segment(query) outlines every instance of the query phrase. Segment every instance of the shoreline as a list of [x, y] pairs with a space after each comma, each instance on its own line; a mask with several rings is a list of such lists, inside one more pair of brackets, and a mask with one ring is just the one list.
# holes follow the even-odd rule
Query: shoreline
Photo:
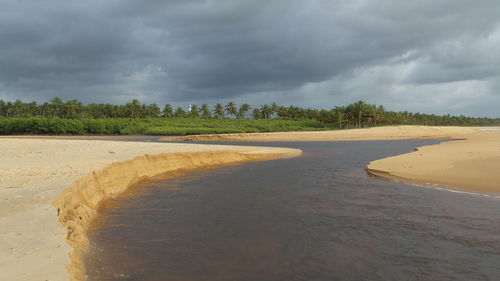
[[7, 202], [0, 207], [0, 221], [4, 227], [0, 234], [0, 248], [5, 254], [0, 257], [0, 280], [83, 280], [83, 270], [79, 256], [88, 245], [85, 234], [86, 226], [96, 214], [97, 205], [104, 200], [124, 191], [131, 185], [147, 177], [181, 170], [185, 171], [219, 166], [251, 161], [259, 161], [298, 156], [302, 152], [297, 149], [180, 144], [115, 142], [107, 141], [8, 139], [0, 138], [0, 147], [4, 148], [0, 158], [0, 168], [2, 179], [0, 186], [0, 200]]
[[490, 192], [496, 193], [500, 192], [500, 175], [497, 170], [500, 165], [500, 127], [458, 127], [454, 126], [440, 127], [414, 126], [389, 126], [363, 129], [356, 129], [332, 131], [240, 134], [202, 135], [179, 137], [169, 137], [161, 138], [162, 141], [277, 141], [285, 142], [302, 141], [363, 141], [386, 140], [421, 139], [447, 139], [451, 141], [434, 145], [417, 148], [413, 152], [370, 162], [365, 169], [368, 174], [377, 177], [405, 182], [428, 185], [439, 185], [446, 188], [469, 191]]
[[283, 132], [257, 133], [214, 134], [207, 134], [172, 137], [161, 137], [159, 141], [209, 141], [213, 142], [222, 141], [231, 141], [280, 142], [320, 141], [362, 141], [385, 140], [424, 139], [445, 139], [464, 138], [469, 134], [473, 133], [483, 127], [430, 126], [411, 125], [406, 125], [402, 126], [394, 126], [376, 127], [357, 129], [350, 129], [327, 131], [305, 131]]

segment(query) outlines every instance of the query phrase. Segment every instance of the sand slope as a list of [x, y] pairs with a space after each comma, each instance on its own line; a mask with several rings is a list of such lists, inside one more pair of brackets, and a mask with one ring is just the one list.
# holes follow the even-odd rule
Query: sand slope
[[[86, 238], [82, 235], [86, 225], [95, 214], [95, 209], [100, 201], [122, 191], [130, 185], [145, 177], [180, 169], [190, 169], [246, 161], [261, 160], [299, 155], [302, 151], [294, 149], [266, 148], [180, 144], [115, 142], [111, 141], [53, 140], [0, 138], [0, 253], [0, 280], [53, 280], [68, 280], [68, 274], [64, 265], [71, 263], [67, 255], [71, 250], [65, 239], [80, 250], [86, 246]], [[73, 254], [71, 270], [73, 278], [81, 278], [81, 269]], [[58, 221], [58, 211], [60, 220], [68, 227], [69, 231]], [[61, 190], [71, 186], [65, 191], [61, 197]]]

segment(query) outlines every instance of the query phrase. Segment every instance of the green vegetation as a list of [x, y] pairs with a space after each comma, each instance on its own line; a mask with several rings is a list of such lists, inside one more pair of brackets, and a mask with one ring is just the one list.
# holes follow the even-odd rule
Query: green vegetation
[[267, 119], [254, 120], [248, 119], [208, 119], [176, 118], [118, 118], [96, 119], [67, 119], [56, 117], [31, 117], [29, 118], [0, 118], [0, 134], [121, 134], [128, 135], [133, 134], [156, 135], [183, 135], [217, 133], [238, 133], [261, 132], [293, 131], [314, 130], [324, 130], [328, 128], [322, 123], [315, 120], [301, 120]]
[[0, 101], [0, 134], [140, 134], [163, 135], [182, 135], [212, 133], [234, 133], [342, 129], [386, 125], [410, 124], [415, 125], [449, 125], [472, 126], [500, 125], [500, 119], [426, 114], [388, 111], [381, 106], [371, 105], [361, 101], [345, 106], [337, 106], [330, 110], [321, 110], [291, 106], [280, 106], [275, 103], [253, 108], [248, 104], [238, 105], [231, 101], [225, 105], [218, 103], [211, 107], [207, 104], [190, 106], [188, 111], [181, 107], [175, 109], [169, 104], [163, 106], [163, 110], [156, 104], [143, 104], [136, 99], [123, 105], [101, 104], [91, 104], [85, 105], [74, 99], [63, 102], [60, 98], [55, 98], [40, 105], [35, 102], [25, 103], [19, 100], [12, 102]]

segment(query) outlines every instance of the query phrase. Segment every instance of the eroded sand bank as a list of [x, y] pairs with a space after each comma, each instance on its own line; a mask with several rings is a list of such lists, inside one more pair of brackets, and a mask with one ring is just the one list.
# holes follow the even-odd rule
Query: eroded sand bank
[[368, 165], [367, 170], [370, 174], [381, 177], [425, 184], [436, 184], [450, 187], [475, 191], [494, 192], [500, 192], [500, 128], [496, 127], [487, 128], [483, 127], [461, 127], [399, 126], [390, 126], [364, 129], [357, 129], [337, 131], [305, 132], [293, 132], [254, 134], [239, 134], [205, 135], [162, 138], [162, 140], [169, 141], [189, 140], [196, 141], [350, 141], [373, 140], [410, 139], [461, 139], [432, 146], [421, 147], [416, 152], [374, 161]]
[[[246, 161], [253, 161], [300, 155], [300, 150], [292, 149], [155, 143], [136, 143], [105, 141], [53, 140], [0, 138], [0, 253], [0, 280], [53, 280], [68, 280], [67, 264], [72, 279], [77, 280], [82, 277], [82, 269], [77, 255], [88, 245], [84, 232], [88, 223], [95, 215], [98, 202], [123, 191], [130, 185], [146, 177], [181, 169], [186, 170]], [[72, 250], [67, 242], [76, 249], [71, 256], [71, 265], [68, 255]]]

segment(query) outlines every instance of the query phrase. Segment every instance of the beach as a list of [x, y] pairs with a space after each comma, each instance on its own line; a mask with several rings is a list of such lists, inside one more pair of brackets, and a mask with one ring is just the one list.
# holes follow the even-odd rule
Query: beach
[[[301, 151], [297, 149], [209, 145], [202, 144], [127, 142], [96, 140], [69, 140], [4, 137], [0, 139], [0, 223], [2, 227], [0, 233], [0, 280], [81, 280], [83, 276], [83, 267], [79, 258], [89, 244], [84, 233], [88, 224], [96, 214], [99, 203], [122, 192], [131, 185], [145, 178], [169, 172], [183, 171], [248, 161], [266, 160], [300, 155]], [[419, 139], [450, 139], [442, 144], [420, 147], [414, 152], [373, 161], [367, 165], [367, 172], [372, 175], [395, 180], [482, 192], [500, 192], [500, 172], [500, 128], [400, 126], [320, 132], [298, 132], [251, 134], [205, 135], [176, 138], [163, 138], [163, 140], [232, 141], [341, 141]]]
[[79, 254], [84, 251], [87, 244], [84, 232], [89, 221], [95, 216], [97, 207], [100, 202], [123, 191], [129, 186], [144, 178], [169, 172], [182, 171], [248, 161], [253, 161], [296, 156], [300, 154], [301, 150], [291, 149], [244, 147], [204, 145], [75, 140], [33, 139], [10, 138], [0, 138], [0, 202], [0, 252], [0, 280], [52, 280], [81, 280], [83, 276], [82, 267], [79, 261]]
[[391, 179], [429, 185], [436, 185], [449, 188], [477, 192], [500, 192], [500, 131], [494, 130], [485, 130], [477, 129], [476, 132], [465, 135], [463, 140], [450, 141], [435, 145], [420, 147], [413, 152], [401, 155], [374, 161], [368, 164], [367, 171], [373, 175]]
[[282, 142], [305, 141], [352, 141], [375, 140], [421, 139], [461, 138], [470, 133], [476, 132], [479, 128], [471, 127], [457, 127], [451, 126], [447, 127], [429, 126], [387, 126], [385, 127], [378, 127], [358, 129], [351, 129], [327, 131], [308, 131], [286, 132], [256, 133], [228, 134], [208, 134], [173, 137], [164, 137], [160, 140], [167, 141], [261, 141]]

